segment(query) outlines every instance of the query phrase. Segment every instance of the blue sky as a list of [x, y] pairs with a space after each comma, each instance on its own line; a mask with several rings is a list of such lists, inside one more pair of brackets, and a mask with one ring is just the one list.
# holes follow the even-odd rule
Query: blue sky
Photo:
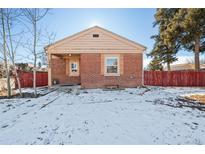
[[144, 45], [148, 47], [148, 50], [150, 50], [153, 44], [153, 40], [150, 39], [150, 36], [157, 33], [157, 29], [153, 28], [152, 24], [154, 20], [153, 14], [155, 13], [155, 9], [53, 9], [50, 14], [46, 17], [45, 22], [49, 28], [50, 31], [54, 31], [56, 34], [56, 40], [67, 36], [93, 26], [97, 25], [119, 34]]
[[[152, 49], [154, 42], [150, 37], [158, 32], [157, 27], [153, 28], [154, 16], [156, 9], [52, 9], [42, 22], [41, 24], [46, 27], [47, 27], [50, 32], [55, 32], [56, 36], [55, 40], [58, 40], [73, 34], [90, 27], [97, 25], [128, 38], [144, 45], [147, 47], [147, 53]], [[184, 51], [180, 51], [178, 55], [179, 59], [179, 64], [188, 56], [192, 56], [192, 53]], [[150, 61], [144, 56], [145, 65]]]

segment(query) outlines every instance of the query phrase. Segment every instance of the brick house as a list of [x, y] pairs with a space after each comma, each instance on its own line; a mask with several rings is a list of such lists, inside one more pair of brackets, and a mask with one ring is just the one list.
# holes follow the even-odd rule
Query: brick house
[[79, 84], [85, 88], [100, 88], [108, 86], [129, 87], [135, 87], [143, 84], [143, 53], [146, 49], [144, 46], [120, 36], [101, 27], [95, 26], [73, 35], [65, 38], [54, 43], [46, 47], [45, 50], [47, 54], [49, 63], [48, 72], [48, 83], [50, 87], [55, 83], [70, 85], [74, 85]]

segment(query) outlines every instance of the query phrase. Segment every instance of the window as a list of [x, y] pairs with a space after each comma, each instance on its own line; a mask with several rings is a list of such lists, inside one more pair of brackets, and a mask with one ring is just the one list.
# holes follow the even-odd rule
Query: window
[[79, 61], [75, 60], [70, 60], [70, 76], [79, 76]]
[[71, 72], [77, 72], [77, 64], [78, 63], [75, 62], [71, 63]]
[[114, 56], [112, 57], [105, 57], [105, 75], [112, 75], [110, 76], [115, 75], [119, 75], [119, 57], [118, 56]]
[[98, 38], [99, 36], [99, 34], [93, 34], [94, 39], [95, 38]]

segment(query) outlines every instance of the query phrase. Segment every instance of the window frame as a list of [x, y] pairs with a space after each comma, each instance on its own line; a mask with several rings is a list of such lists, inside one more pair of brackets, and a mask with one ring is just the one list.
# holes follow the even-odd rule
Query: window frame
[[[104, 60], [104, 76], [120, 76], [120, 59], [119, 55], [105, 55]], [[108, 73], [107, 71], [107, 67], [111, 65], [107, 65], [107, 60], [109, 59], [117, 59], [117, 73]]]

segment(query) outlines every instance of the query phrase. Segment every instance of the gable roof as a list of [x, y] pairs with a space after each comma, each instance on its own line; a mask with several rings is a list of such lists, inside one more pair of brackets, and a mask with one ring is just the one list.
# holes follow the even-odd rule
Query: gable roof
[[[134, 50], [136, 49], [137, 50], [142, 52], [146, 50], [146, 47], [138, 43], [128, 39], [124, 37], [110, 31], [98, 26], [93, 26], [95, 27], [92, 27], [82, 31], [75, 34], [62, 39], [57, 41], [54, 43], [45, 47], [46, 52], [47, 51], [51, 49], [56, 49], [61, 46], [66, 44], [67, 49], [72, 50], [74, 47], [73, 47], [71, 42], [75, 43], [76, 45], [75, 39], [76, 40], [92, 32], [99, 31], [105, 35], [110, 36], [108, 37], [112, 38], [112, 41], [117, 41], [121, 43], [120, 45], [122, 45], [122, 43], [124, 43], [123, 45], [127, 47], [123, 47], [126, 48], [128, 48]], [[75, 47], [76, 50], [77, 49], [77, 45]], [[69, 44], [71, 45], [69, 48]], [[85, 41], [85, 38], [84, 39]]]
[[147, 48], [145, 46], [141, 44], [131, 40], [116, 33], [110, 31], [101, 27], [97, 26], [94, 27], [97, 27], [103, 30], [108, 32], [109, 33], [113, 35], [117, 35], [116, 36], [125, 40], [136, 45], [141, 47], [145, 49], [144, 50]]

